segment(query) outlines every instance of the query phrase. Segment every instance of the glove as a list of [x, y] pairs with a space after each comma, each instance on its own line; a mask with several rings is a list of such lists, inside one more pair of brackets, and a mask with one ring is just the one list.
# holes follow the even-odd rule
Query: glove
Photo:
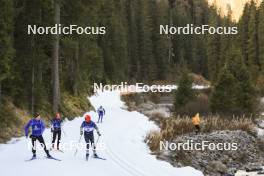
[[51, 133], [55, 132], [54, 131], [51, 127]]
[[97, 132], [98, 136], [101, 136], [100, 132]]
[[38, 139], [37, 138], [37, 137], [31, 134], [29, 137], [34, 140]]
[[83, 135], [83, 131], [80, 131], [80, 135]]

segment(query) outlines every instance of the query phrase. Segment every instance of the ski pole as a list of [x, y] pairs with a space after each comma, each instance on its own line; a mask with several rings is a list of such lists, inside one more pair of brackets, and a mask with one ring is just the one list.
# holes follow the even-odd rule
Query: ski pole
[[95, 146], [97, 146], [98, 142], [100, 138], [100, 136], [98, 136]]
[[64, 128], [62, 128], [62, 131], [65, 137], [67, 136], [65, 130], [64, 132]]
[[[77, 147], [75, 152], [74, 155], [75, 157], [78, 151], [78, 147]], [[78, 143], [80, 143], [83, 133], [82, 135], [81, 133]]]
[[64, 128], [64, 121], [61, 125], [61, 129], [65, 137], [67, 136], [65, 131]]
[[100, 138], [100, 137], [99, 135], [95, 143], [93, 143], [93, 145], [94, 149], [93, 147], [94, 153], [97, 147], [98, 142]]
[[[53, 134], [51, 130], [51, 144], [52, 145], [53, 140]], [[51, 146], [51, 148], [53, 147]]]

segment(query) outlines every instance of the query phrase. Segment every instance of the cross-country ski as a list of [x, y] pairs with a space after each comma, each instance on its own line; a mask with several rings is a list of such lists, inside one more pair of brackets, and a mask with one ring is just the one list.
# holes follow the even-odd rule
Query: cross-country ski
[[[60, 159], [56, 158], [49, 156], [51, 157], [44, 157], [47, 159], [55, 160], [58, 161], [62, 161]], [[38, 158], [34, 156], [31, 158], [24, 161], [28, 162], [26, 161], [31, 161], [39, 159], [40, 158]]]
[[92, 157], [95, 159], [107, 160], [105, 159], [107, 158], [104, 158], [97, 156]]
[[48, 159], [59, 161], [62, 161], [60, 159], [52, 157], [45, 157]]
[[24, 160], [27, 161], [31, 161], [37, 159], [34, 155], [33, 157], [31, 157], [30, 159]]

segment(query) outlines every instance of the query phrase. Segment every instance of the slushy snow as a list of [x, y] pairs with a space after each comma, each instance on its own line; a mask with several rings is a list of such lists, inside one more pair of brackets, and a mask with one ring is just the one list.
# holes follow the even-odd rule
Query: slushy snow
[[[151, 154], [147, 146], [143, 141], [145, 136], [150, 130], [157, 129], [157, 126], [150, 122], [147, 117], [137, 112], [130, 112], [126, 110], [124, 104], [120, 99], [120, 94], [117, 92], [102, 92], [89, 98], [92, 104], [96, 109], [101, 105], [105, 108], [106, 114], [103, 123], [98, 126], [102, 135], [99, 142], [106, 145], [106, 150], [101, 150], [97, 152], [99, 156], [107, 159], [105, 160], [95, 159], [91, 157], [89, 161], [85, 161], [85, 149], [78, 151], [76, 156], [74, 156], [75, 150], [66, 150], [62, 153], [57, 151], [51, 151], [51, 155], [63, 161], [58, 161], [47, 159], [43, 150], [37, 150], [37, 158], [39, 159], [27, 162], [25, 160], [30, 158], [32, 154], [28, 147], [28, 143], [30, 140], [23, 137], [17, 139], [13, 139], [9, 144], [0, 144], [0, 157], [1, 175], [6, 176], [27, 176], [31, 175], [38, 176], [56, 176], [60, 175], [67, 176], [83, 175], [98, 176], [203, 176], [201, 172], [190, 167], [176, 168], [164, 161], [159, 161]], [[80, 126], [83, 119], [81, 116], [71, 121], [66, 121], [63, 126], [62, 143], [66, 143], [72, 141], [78, 142], [80, 135]], [[51, 137], [50, 129], [46, 129], [44, 133], [44, 138], [46, 143], [51, 143]], [[95, 112], [88, 112], [92, 117], [93, 122], [97, 120], [97, 116]], [[82, 144], [85, 140], [82, 138]], [[95, 132], [95, 140], [97, 136]]]

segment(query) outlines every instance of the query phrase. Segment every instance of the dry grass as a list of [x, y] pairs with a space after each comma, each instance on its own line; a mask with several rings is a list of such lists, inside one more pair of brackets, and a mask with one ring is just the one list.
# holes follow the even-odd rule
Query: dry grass
[[254, 132], [254, 126], [253, 119], [244, 117], [245, 116], [240, 117], [226, 118], [221, 118], [218, 116], [214, 117], [205, 118], [202, 123], [202, 131], [206, 133], [213, 132], [211, 131], [218, 130], [229, 130], [233, 131], [236, 130], [240, 130], [248, 132], [249, 134], [253, 134]]
[[89, 102], [86, 97], [88, 95], [82, 95], [77, 97], [69, 95], [70, 94], [65, 93], [63, 94], [62, 95], [62, 103], [61, 110], [62, 114], [68, 118], [69, 119], [73, 119], [73, 118], [82, 114], [90, 110], [91, 110], [91, 106]]
[[[24, 126], [32, 116], [28, 111], [29, 110], [19, 108], [14, 105], [11, 100], [10, 100], [6, 98], [4, 102], [0, 105], [0, 143], [3, 143], [7, 141], [12, 137], [18, 137], [24, 135], [24, 129], [23, 131]], [[85, 97], [86, 96], [74, 97], [63, 93], [62, 98], [62, 104], [61, 111], [63, 115], [63, 116], [70, 117], [74, 117], [84, 113], [85, 112], [91, 109], [91, 105], [90, 105]], [[47, 102], [43, 102], [43, 103], [39, 109], [38, 113], [40, 113], [48, 126], [49, 119], [51, 119], [53, 115], [51, 112], [51, 107], [49, 103]]]
[[199, 85], [205, 85], [206, 86], [211, 85], [210, 81], [206, 80], [202, 75], [195, 74], [193, 73], [188, 74], [191, 76], [194, 84]]
[[12, 137], [18, 137], [24, 134], [23, 130], [22, 130], [24, 125], [29, 119], [29, 114], [25, 111], [16, 107], [11, 101], [6, 101], [4, 104], [0, 105], [0, 143], [3, 143], [7, 141]]
[[145, 139], [145, 141], [149, 146], [151, 151], [155, 151], [159, 148], [160, 142], [162, 139], [161, 133], [158, 131], [153, 131], [149, 132], [149, 133]]
[[[160, 127], [160, 131], [153, 131], [148, 134], [146, 138], [146, 140], [152, 151], [158, 150], [159, 146], [159, 142], [163, 140], [170, 141], [180, 135], [186, 134], [194, 132], [194, 127], [191, 121], [191, 117], [187, 116], [183, 117], [179, 116], [176, 117], [168, 118], [160, 118], [156, 117], [156, 118], [152, 117], [152, 120], [156, 120], [155, 121]], [[201, 133], [210, 133], [214, 131], [231, 130], [231, 131], [240, 130], [248, 132], [250, 134], [255, 134], [254, 125], [253, 120], [249, 118], [243, 117], [238, 118], [232, 117], [234, 118], [222, 118], [218, 116], [211, 116], [204, 118], [202, 116], [201, 129]]]

